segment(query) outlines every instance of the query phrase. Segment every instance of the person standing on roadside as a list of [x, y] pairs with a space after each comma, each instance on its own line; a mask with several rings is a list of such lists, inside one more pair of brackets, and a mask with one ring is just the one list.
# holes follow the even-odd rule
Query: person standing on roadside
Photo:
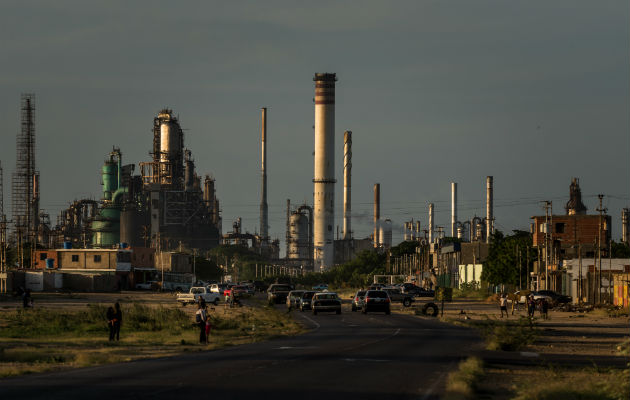
[[114, 308], [110, 306], [107, 310], [106, 317], [108, 325], [109, 331], [109, 341], [113, 341], [114, 340], [115, 330], [114, 326], [115, 320], [115, 313], [116, 315]]
[[541, 313], [544, 320], [548, 319], [548, 313], [549, 303], [546, 298], [542, 298], [541, 301]]
[[117, 301], [115, 304], [115, 311], [113, 327], [114, 327], [114, 333], [116, 341], [119, 341], [120, 331], [122, 320], [122, 313], [120, 305]]
[[528, 317], [531, 318], [535, 317], [534, 316], [535, 308], [535, 303], [533, 295], [530, 294], [528, 297], [527, 302]]
[[199, 338], [200, 344], [206, 344], [207, 342], [206, 331], [206, 327], [207, 315], [206, 311], [199, 302], [198, 309], [196, 312], [196, 322], [200, 330], [200, 334]]
[[507, 309], [507, 297], [504, 292], [500, 297], [499, 302], [500, 304], [501, 318], [503, 318], [503, 313], [505, 312], [506, 319], [507, 318], [509, 318], [509, 315]]

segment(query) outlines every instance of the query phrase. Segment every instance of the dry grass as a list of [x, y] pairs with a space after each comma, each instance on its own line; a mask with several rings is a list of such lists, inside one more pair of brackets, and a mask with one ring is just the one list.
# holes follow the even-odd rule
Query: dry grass
[[449, 400], [460, 400], [475, 399], [477, 386], [479, 381], [484, 376], [483, 363], [479, 358], [471, 357], [459, 363], [458, 369], [450, 373], [447, 378], [446, 391], [444, 399]]
[[256, 307], [244, 307], [228, 309], [221, 307], [211, 308], [209, 312], [212, 323], [210, 345], [198, 345], [198, 329], [193, 325], [192, 310], [184, 311], [176, 307], [147, 307], [137, 304], [123, 306], [123, 322], [120, 342], [109, 342], [107, 327], [101, 314], [105, 308], [100, 306], [90, 306], [75, 311], [43, 309], [0, 312], [0, 377], [102, 364], [176, 355], [185, 352], [215, 349], [227, 346], [255, 342], [282, 335], [294, 335], [302, 332], [303, 328], [284, 313], [272, 308]]

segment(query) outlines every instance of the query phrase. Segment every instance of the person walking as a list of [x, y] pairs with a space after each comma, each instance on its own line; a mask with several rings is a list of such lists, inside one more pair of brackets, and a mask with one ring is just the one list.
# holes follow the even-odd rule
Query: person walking
[[541, 301], [541, 314], [544, 320], [548, 319], [548, 313], [549, 303], [546, 298], [542, 298]]
[[206, 331], [206, 327], [207, 315], [206, 311], [199, 302], [198, 309], [196, 312], [196, 323], [200, 329], [200, 333], [199, 340], [202, 345], [207, 343]]
[[206, 344], [209, 344], [210, 333], [211, 329], [211, 324], [209, 316], [206, 314], [205, 330]]
[[535, 317], [534, 316], [535, 308], [535, 303], [533, 295], [530, 294], [528, 297], [527, 302], [528, 317], [531, 318]]
[[506, 319], [507, 318], [509, 318], [509, 315], [507, 309], [507, 297], [504, 292], [499, 299], [501, 314], [501, 318], [503, 318], [503, 313], [505, 312]]
[[109, 330], [109, 341], [113, 341], [114, 340], [115, 330], [114, 326], [115, 316], [115, 312], [114, 308], [110, 306], [107, 310], [106, 315], [107, 322]]
[[114, 322], [113, 323], [115, 339], [117, 341], [119, 341], [120, 331], [121, 326], [122, 322], [122, 313], [120, 305], [117, 301], [115, 304]]

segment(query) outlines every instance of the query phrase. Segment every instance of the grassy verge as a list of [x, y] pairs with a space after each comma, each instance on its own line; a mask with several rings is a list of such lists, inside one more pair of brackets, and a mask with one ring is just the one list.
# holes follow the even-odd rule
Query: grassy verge
[[475, 399], [477, 392], [477, 385], [479, 381], [484, 375], [483, 364], [479, 358], [471, 357], [459, 363], [458, 369], [450, 373], [447, 378], [446, 387], [445, 400], [460, 400]]
[[536, 371], [528, 377], [526, 381], [518, 385], [513, 400], [626, 400], [630, 397], [630, 375], [629, 370], [603, 370], [594, 368], [579, 370], [555, 370], [551, 368], [545, 368]]
[[177, 307], [150, 307], [135, 303], [123, 307], [123, 322], [121, 330], [121, 340], [117, 342], [108, 342], [108, 329], [105, 320], [106, 306], [90, 305], [81, 310], [71, 311], [44, 309], [34, 309], [0, 312], [0, 377], [10, 376], [56, 369], [79, 367], [139, 359], [174, 355], [184, 352], [204, 350], [264, 340], [274, 336], [299, 334], [304, 329], [283, 313], [272, 308], [258, 307], [246, 307], [227, 309], [220, 307], [210, 309], [209, 314], [212, 325], [210, 344], [202, 346], [198, 344], [198, 328], [194, 326], [191, 312]]

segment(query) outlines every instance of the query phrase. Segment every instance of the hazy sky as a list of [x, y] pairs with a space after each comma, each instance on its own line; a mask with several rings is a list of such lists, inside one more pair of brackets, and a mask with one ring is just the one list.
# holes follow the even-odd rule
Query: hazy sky
[[121, 147], [125, 164], [148, 160], [152, 144], [152, 120], [165, 105], [179, 114], [186, 146], [192, 150], [200, 174], [213, 173], [222, 209], [224, 232], [230, 230], [232, 221], [240, 215], [247, 231], [258, 230], [260, 183], [260, 107], [268, 106], [270, 234], [284, 239], [286, 199], [312, 202], [314, 87], [314, 72], [337, 72], [336, 137], [336, 220], [342, 226], [343, 162], [343, 130], [353, 130], [353, 227], [357, 238], [371, 233], [372, 183], [381, 182], [382, 216], [394, 221], [394, 242], [401, 241], [401, 222], [418, 217], [426, 227], [428, 202], [436, 203], [436, 225], [450, 225], [450, 181], [459, 182], [460, 219], [485, 214], [485, 175], [494, 175], [496, 227], [504, 231], [529, 228], [529, 216], [543, 214], [539, 201], [554, 200], [554, 210], [564, 212], [571, 177], [579, 177], [588, 212], [594, 212], [598, 193], [606, 194], [605, 203], [613, 219], [614, 239], [620, 236], [620, 209], [630, 205], [629, 38], [630, 8], [627, 1], [308, 1], [119, 1], [3, 1], [0, 7], [0, 118], [2, 122], [0, 159], [4, 168], [5, 206], [10, 212], [10, 182], [15, 162], [15, 136], [19, 129], [20, 92], [37, 93], [37, 168], [41, 171], [42, 207], [55, 216], [69, 201], [86, 196], [100, 198], [100, 166], [113, 145]]

